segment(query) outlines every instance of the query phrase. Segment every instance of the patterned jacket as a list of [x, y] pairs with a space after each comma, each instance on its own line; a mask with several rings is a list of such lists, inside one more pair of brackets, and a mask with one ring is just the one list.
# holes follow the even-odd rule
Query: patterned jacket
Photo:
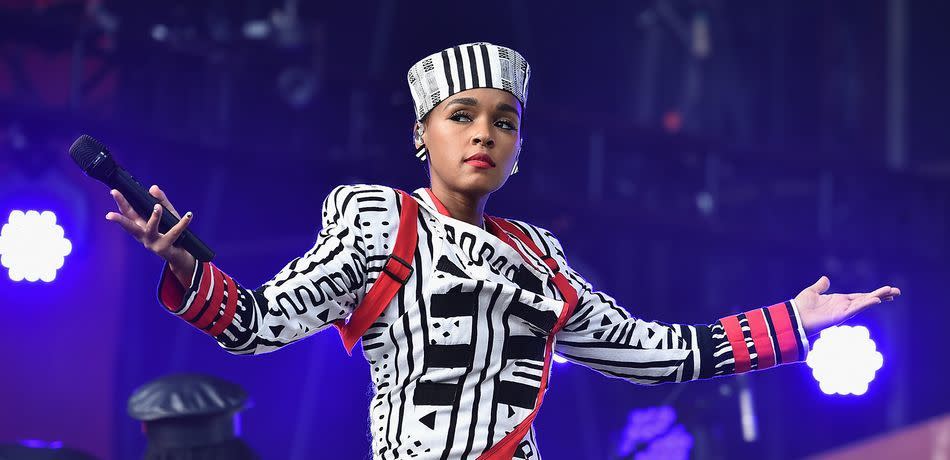
[[[489, 231], [452, 218], [426, 188], [412, 194], [419, 204], [418, 236], [411, 278], [362, 338], [364, 357], [370, 364], [375, 393], [369, 408], [374, 458], [476, 458], [499, 441], [539, 405], [550, 369], [551, 351], [545, 344], [565, 304], [552, 282], [550, 269], [516, 238], [517, 251]], [[398, 192], [385, 186], [337, 186], [322, 204], [323, 227], [310, 251], [289, 262], [274, 278], [255, 290], [245, 288], [211, 263], [198, 263], [190, 286], [182, 286], [166, 266], [159, 287], [159, 299], [168, 310], [215, 338], [221, 347], [234, 354], [264, 354], [304, 338], [348, 317], [373, 285], [395, 243], [400, 207]], [[553, 341], [556, 354], [602, 373], [642, 384], [687, 381], [765, 368], [803, 360], [809, 347], [794, 303], [789, 301], [721, 319], [709, 325], [665, 324], [636, 318], [570, 268], [558, 239], [543, 228], [511, 220], [555, 261], [578, 293], [579, 303]], [[521, 440], [515, 458], [539, 458], [533, 429]]]

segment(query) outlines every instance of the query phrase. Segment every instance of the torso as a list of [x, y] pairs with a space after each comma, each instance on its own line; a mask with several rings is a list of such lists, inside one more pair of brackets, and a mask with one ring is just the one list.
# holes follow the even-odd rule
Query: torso
[[[363, 337], [364, 356], [369, 363], [376, 392], [370, 406], [374, 457], [384, 458], [420, 458], [474, 458], [508, 434], [535, 409], [545, 368], [545, 343], [565, 305], [550, 279], [550, 271], [525, 247], [516, 250], [486, 230], [440, 214], [435, 203], [423, 188], [412, 194], [419, 203], [419, 241], [413, 264], [416, 272]], [[396, 242], [392, 225], [400, 220], [395, 206], [383, 206], [370, 198], [360, 204], [371, 282], [379, 275], [378, 269]], [[518, 458], [538, 458], [533, 429], [520, 441]], [[386, 202], [395, 202], [390, 194]]]

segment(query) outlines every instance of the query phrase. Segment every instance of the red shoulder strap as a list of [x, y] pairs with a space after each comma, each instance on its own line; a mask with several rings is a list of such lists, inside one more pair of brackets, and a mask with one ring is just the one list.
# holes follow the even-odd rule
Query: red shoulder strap
[[397, 190], [401, 197], [401, 206], [400, 223], [397, 231], [396, 242], [392, 252], [387, 260], [379, 277], [352, 314], [345, 325], [342, 320], [334, 323], [338, 330], [348, 355], [352, 355], [352, 349], [372, 323], [376, 321], [396, 294], [411, 278], [413, 271], [412, 263], [418, 240], [417, 226], [418, 204], [411, 196], [401, 190]]
[[[555, 326], [553, 333], [559, 330], [570, 316], [578, 301], [578, 296], [576, 291], [561, 271], [559, 266], [555, 259], [541, 250], [528, 235], [527, 235], [518, 227], [505, 219], [493, 217], [487, 217], [487, 220], [492, 224], [516, 237], [520, 241], [539, 257], [554, 272], [553, 282], [564, 299], [568, 309], [567, 315], [562, 315], [564, 321], [559, 321]], [[520, 250], [509, 241], [504, 241], [507, 243], [520, 252]]]
[[[527, 434], [540, 408], [547, 385], [555, 333], [561, 329], [572, 314], [578, 302], [578, 295], [562, 272], [556, 261], [537, 246], [530, 237], [518, 227], [504, 219], [486, 216], [486, 220], [494, 227], [509, 233], [519, 240], [540, 258], [551, 269], [554, 274], [553, 282], [564, 299], [565, 309], [559, 317], [552, 332], [548, 337], [545, 347], [545, 358], [539, 394], [536, 399], [534, 410], [510, 432], [480, 456], [477, 460], [511, 460], [519, 443]], [[503, 232], [494, 232], [507, 244], [513, 247], [516, 251], [521, 252], [515, 244]]]

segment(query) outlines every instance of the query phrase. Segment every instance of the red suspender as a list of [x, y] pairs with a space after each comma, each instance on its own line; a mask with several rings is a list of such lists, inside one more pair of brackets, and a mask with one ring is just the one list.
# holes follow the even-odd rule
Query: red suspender
[[395, 295], [410, 278], [413, 272], [412, 262], [418, 239], [417, 227], [418, 203], [405, 192], [397, 190], [401, 197], [402, 210], [394, 249], [385, 264], [381, 274], [359, 305], [351, 315], [348, 322], [344, 325], [342, 320], [334, 323], [338, 330], [347, 353], [351, 356], [354, 345], [382, 313]]
[[[549, 371], [555, 333], [562, 328], [575, 309], [578, 301], [578, 295], [560, 269], [555, 260], [541, 251], [539, 247], [519, 228], [504, 219], [490, 217], [486, 216], [486, 221], [493, 230], [500, 229], [512, 234], [532, 251], [541, 258], [554, 274], [553, 282], [565, 301], [565, 307], [547, 340], [545, 348], [545, 357], [539, 394], [536, 399], [535, 407], [531, 414], [516, 426], [514, 430], [497, 442], [487, 451], [477, 458], [479, 460], [511, 460], [520, 441], [527, 435], [543, 401], [543, 397], [548, 384], [547, 379]], [[521, 252], [514, 243], [503, 231], [492, 231], [497, 236], [520, 253]]]
[[[551, 257], [546, 254], [518, 227], [504, 219], [486, 216], [489, 223], [513, 235], [535, 253], [550, 269], [554, 274], [553, 281], [556, 287], [564, 299], [568, 309], [568, 314], [564, 316], [563, 321], [559, 320], [551, 334], [558, 332], [573, 311], [578, 301], [577, 293], [560, 269], [556, 261]], [[499, 232], [495, 232], [502, 236], [501, 239], [514, 248], [520, 253], [520, 250], [508, 239], [504, 233]]]

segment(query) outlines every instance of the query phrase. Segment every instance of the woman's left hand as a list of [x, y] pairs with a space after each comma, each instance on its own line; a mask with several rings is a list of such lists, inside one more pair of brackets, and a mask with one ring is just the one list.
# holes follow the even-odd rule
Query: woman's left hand
[[892, 300], [901, 294], [900, 288], [885, 286], [869, 293], [837, 294], [824, 294], [830, 286], [830, 281], [826, 276], [822, 276], [815, 284], [805, 289], [794, 298], [801, 318], [802, 325], [806, 335], [812, 335], [827, 327], [835, 325], [853, 316], [859, 312], [873, 305]]

